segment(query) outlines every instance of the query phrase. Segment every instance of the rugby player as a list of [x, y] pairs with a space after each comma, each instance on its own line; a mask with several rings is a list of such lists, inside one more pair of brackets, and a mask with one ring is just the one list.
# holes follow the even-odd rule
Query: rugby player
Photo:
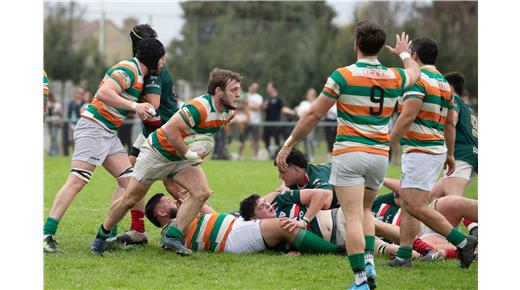
[[382, 184], [388, 165], [389, 148], [388, 131], [388, 123], [398, 97], [402, 95], [404, 89], [414, 84], [420, 77], [418, 65], [410, 56], [408, 35], [403, 32], [401, 36], [396, 35], [396, 48], [386, 46], [390, 52], [401, 57], [405, 68], [387, 68], [378, 61], [377, 55], [386, 40], [386, 34], [381, 26], [369, 21], [361, 21], [356, 24], [354, 49], [357, 56], [357, 62], [349, 66], [338, 68], [329, 77], [320, 95], [307, 112], [299, 121], [277, 156], [277, 164], [281, 171], [287, 169], [286, 159], [292, 146], [307, 135], [334, 104], [337, 103], [338, 123], [336, 141], [332, 155], [332, 173], [329, 183], [335, 186], [336, 194], [347, 221], [346, 232], [348, 258], [355, 277], [352, 289], [376, 288], [376, 276], [373, 259], [374, 245], [374, 225], [370, 210], [372, 202]]
[[214, 135], [224, 128], [234, 117], [236, 113], [237, 103], [240, 96], [240, 84], [241, 76], [237, 73], [227, 70], [216, 68], [210, 73], [207, 94], [189, 101], [160, 128], [150, 134], [145, 145], [141, 147], [136, 162], [134, 173], [123, 196], [113, 203], [105, 220], [100, 226], [96, 236], [91, 245], [91, 252], [95, 254], [102, 254], [106, 248], [106, 240], [109, 236], [111, 230], [137, 202], [143, 198], [152, 184], [157, 180], [161, 180], [166, 177], [170, 178], [188, 191], [191, 195], [180, 208], [176, 218], [165, 228], [161, 242], [162, 247], [173, 250], [180, 255], [190, 255], [191, 251], [183, 245], [184, 233], [212, 193], [209, 187], [206, 176], [200, 165], [202, 161], [199, 154], [191, 150], [184, 142], [185, 137], [196, 134]]
[[447, 195], [451, 195], [462, 196], [467, 185], [472, 177], [476, 175], [478, 171], [478, 123], [477, 118], [474, 114], [471, 105], [465, 103], [461, 97], [464, 91], [464, 86], [465, 78], [460, 72], [451, 72], [444, 75], [450, 86], [451, 92], [454, 102], [454, 120], [456, 133], [455, 136], [454, 155], [455, 161], [455, 171], [449, 176], [445, 173], [442, 179], [438, 181], [432, 190], [430, 197], [431, 200]]
[[419, 220], [438, 233], [447, 237], [448, 241], [458, 248], [461, 267], [468, 268], [473, 260], [474, 251], [478, 242], [474, 237], [465, 235], [447, 221], [442, 214], [427, 206], [429, 195], [443, 166], [447, 166], [447, 175], [452, 175], [455, 166], [454, 151], [455, 134], [453, 100], [449, 85], [443, 76], [434, 65], [437, 59], [438, 49], [437, 43], [429, 37], [422, 37], [414, 40], [411, 46], [412, 56], [421, 67], [421, 79], [412, 87], [408, 89], [399, 101], [399, 116], [390, 135], [390, 142], [399, 141], [403, 148], [400, 196], [402, 203], [400, 237], [400, 248], [396, 257], [388, 262], [388, 266], [412, 266], [411, 259], [412, 244], [417, 234], [419, 224]]
[[92, 102], [82, 114], [74, 129], [74, 152], [72, 158], [70, 174], [66, 182], [57, 193], [49, 214], [44, 225], [44, 252], [54, 252], [58, 251], [56, 241], [54, 237], [60, 220], [74, 198], [90, 180], [92, 173], [96, 167], [102, 165], [117, 181], [117, 187], [112, 195], [119, 196], [124, 192], [133, 169], [117, 134], [118, 129], [130, 111], [134, 111], [142, 118], [150, 117], [149, 111], [154, 107], [147, 102], [139, 103], [143, 87], [143, 79], [148, 75], [159, 73], [165, 62], [165, 50], [162, 44], [156, 39], [149, 39], [137, 45], [137, 52], [135, 57], [118, 63], [107, 71]]
[[[238, 254], [243, 253], [254, 253], [273, 248], [283, 242], [288, 242], [299, 251], [315, 253], [338, 253], [342, 248], [320, 238], [305, 229], [297, 229], [293, 231], [285, 231], [280, 222], [287, 219], [269, 218], [246, 221], [231, 214], [221, 213], [212, 214], [198, 214], [188, 227], [184, 229], [184, 240], [187, 247], [194, 251], [226, 252]], [[167, 230], [171, 220], [176, 218], [179, 209], [177, 201], [169, 198], [160, 193], [153, 196], [146, 204], [146, 216], [156, 227], [163, 227], [163, 231]]]

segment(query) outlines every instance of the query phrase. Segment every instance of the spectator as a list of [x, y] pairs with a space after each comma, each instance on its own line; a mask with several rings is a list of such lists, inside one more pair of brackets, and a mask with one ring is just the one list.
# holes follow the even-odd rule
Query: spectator
[[55, 156], [59, 154], [58, 142], [57, 138], [58, 130], [64, 125], [60, 122], [63, 114], [62, 109], [60, 102], [56, 101], [53, 94], [49, 92], [47, 103], [46, 110], [47, 108], [46, 118], [49, 131], [50, 139], [50, 146], [48, 152], [49, 156]]
[[[291, 114], [293, 113], [292, 110], [286, 107], [282, 99], [279, 95], [276, 83], [274, 81], [270, 81], [267, 85], [267, 92], [269, 96], [263, 103], [263, 108], [265, 111], [265, 121], [270, 122], [277, 122], [281, 121], [281, 115], [282, 111]], [[276, 153], [280, 147], [280, 136], [282, 133], [282, 127], [269, 125], [264, 127], [263, 136], [263, 140], [266, 148], [269, 152], [271, 159], [274, 159]], [[274, 148], [270, 146], [271, 138], [274, 138], [275, 145], [276, 147]]]
[[[296, 115], [300, 118], [305, 114], [317, 97], [317, 91], [313, 88], [309, 88], [306, 94], [306, 99], [301, 102], [295, 109]], [[315, 129], [312, 129], [304, 139], [304, 145], [305, 153], [307, 158], [310, 162], [314, 162], [315, 156], [316, 147], [315, 134]]]
[[329, 110], [326, 115], [325, 120], [327, 122], [335, 122], [334, 126], [328, 126], [324, 127], [326, 141], [327, 143], [327, 148], [329, 155], [332, 153], [334, 143], [335, 143], [336, 139], [336, 135], [337, 129], [336, 131], [337, 123], [337, 111], [336, 104], [334, 104]]
[[92, 101], [93, 97], [91, 92], [86, 90], [85, 91], [82, 96], [83, 105], [82, 105], [80, 109], [80, 113], [83, 113], [90, 103]]
[[84, 93], [84, 89], [78, 85], [75, 89], [73, 98], [68, 102], [67, 109], [67, 117], [68, 125], [63, 130], [63, 151], [64, 155], [68, 155], [68, 149], [69, 144], [74, 144], [71, 139], [73, 135], [72, 133], [76, 124], [79, 119], [81, 114], [80, 110], [83, 103], [82, 97]]
[[259, 148], [260, 130], [260, 125], [262, 121], [262, 111], [263, 97], [259, 94], [257, 92], [259, 86], [257, 82], [253, 82], [248, 88], [247, 99], [247, 104], [248, 122], [243, 134], [239, 150], [239, 158], [242, 159], [243, 157], [243, 151], [248, 138], [250, 133], [252, 138], [253, 152], [253, 160], [258, 159]]

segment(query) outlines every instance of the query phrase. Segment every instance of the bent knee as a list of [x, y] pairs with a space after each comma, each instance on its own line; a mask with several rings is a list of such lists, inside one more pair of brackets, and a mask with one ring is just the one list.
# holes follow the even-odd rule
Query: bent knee
[[208, 188], [192, 193], [192, 198], [198, 199], [199, 200], [206, 201], [211, 196], [213, 192]]

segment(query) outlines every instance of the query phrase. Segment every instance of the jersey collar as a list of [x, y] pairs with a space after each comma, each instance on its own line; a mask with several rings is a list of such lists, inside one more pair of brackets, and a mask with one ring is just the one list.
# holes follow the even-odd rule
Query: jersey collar
[[379, 63], [378, 59], [373, 59], [361, 58], [356, 61], [356, 63], [365, 63], [373, 65], [380, 65], [380, 61]]

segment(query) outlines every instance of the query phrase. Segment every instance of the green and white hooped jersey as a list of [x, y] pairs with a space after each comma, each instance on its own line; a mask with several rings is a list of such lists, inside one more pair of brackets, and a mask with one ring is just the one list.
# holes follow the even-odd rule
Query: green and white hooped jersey
[[474, 114], [471, 106], [463, 102], [459, 96], [454, 96], [454, 107], [458, 114], [458, 121], [456, 127], [456, 135], [454, 155], [455, 159], [467, 162], [478, 172], [478, 123], [477, 118]]

